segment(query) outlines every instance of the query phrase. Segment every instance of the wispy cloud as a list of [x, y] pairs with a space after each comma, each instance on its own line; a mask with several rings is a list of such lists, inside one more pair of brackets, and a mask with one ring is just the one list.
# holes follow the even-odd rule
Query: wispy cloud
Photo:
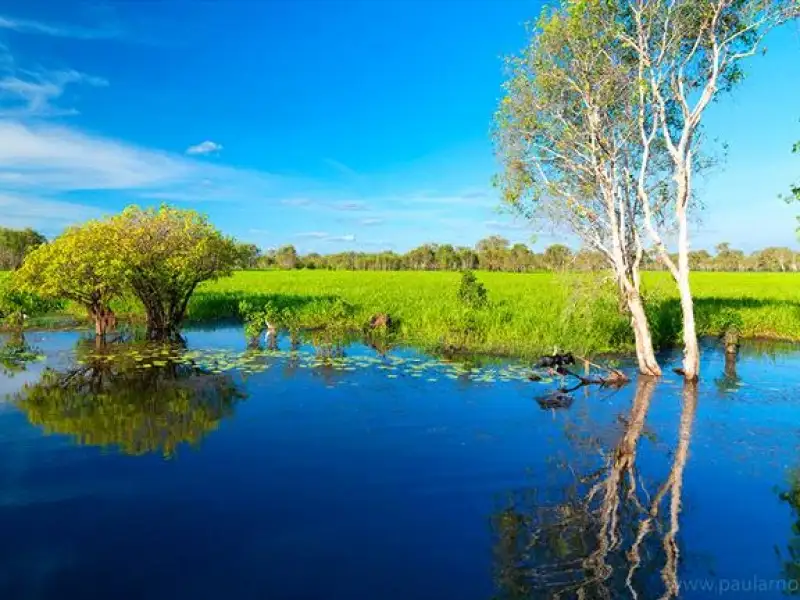
[[335, 202], [328, 205], [328, 207], [336, 211], [342, 211], [346, 212], [355, 211], [363, 211], [369, 209], [366, 203], [358, 201], [344, 201], [342, 202]]
[[307, 207], [312, 205], [313, 203], [310, 199], [304, 198], [289, 198], [280, 200], [280, 203], [285, 206], [292, 207]]
[[358, 221], [359, 225], [366, 226], [372, 226], [379, 225], [384, 223], [384, 219], [380, 218], [365, 218]]
[[104, 79], [72, 70], [32, 72], [28, 71], [13, 72], [13, 68], [0, 79], [0, 117], [50, 117], [77, 114], [77, 109], [55, 105], [55, 101], [62, 97], [67, 87], [72, 84], [84, 84], [94, 86], [105, 86], [109, 83]]
[[339, 242], [344, 243], [355, 242], [356, 238], [355, 234], [346, 234], [348, 235], [334, 236], [330, 236], [324, 239], [324, 241], [331, 242]]
[[117, 37], [120, 33], [119, 29], [106, 27], [102, 28], [88, 28], [79, 26], [47, 23], [39, 21], [0, 15], [0, 29], [12, 30], [16, 32], [82, 39], [105, 39]]
[[33, 227], [48, 234], [57, 233], [65, 226], [101, 216], [102, 211], [96, 207], [44, 198], [0, 193], [0, 226], [15, 228]]
[[356, 238], [355, 234], [335, 235], [322, 231], [312, 231], [308, 232], [297, 233], [294, 237], [298, 239], [307, 239], [318, 240], [324, 242], [336, 243], [349, 242], [354, 242]]
[[221, 144], [208, 140], [191, 146], [186, 149], [186, 154], [191, 155], [206, 155], [220, 152], [224, 148]]
[[348, 177], [353, 178], [359, 178], [360, 174], [355, 170], [343, 163], [337, 160], [330, 158], [326, 158], [322, 160], [330, 166], [340, 173]]

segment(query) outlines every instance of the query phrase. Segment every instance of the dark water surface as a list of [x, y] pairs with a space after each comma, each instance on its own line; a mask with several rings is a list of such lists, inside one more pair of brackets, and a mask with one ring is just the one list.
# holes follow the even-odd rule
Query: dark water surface
[[241, 329], [187, 332], [189, 355], [130, 346], [111, 359], [71, 332], [29, 334], [28, 341], [47, 356], [24, 369], [0, 375], [0, 599], [234, 599], [414, 599], [563, 598], [784, 597], [800, 573], [800, 488], [792, 475], [800, 466], [800, 348], [744, 347], [735, 373], [715, 348], [705, 348], [699, 387], [683, 388], [675, 375], [657, 383], [635, 382], [619, 390], [585, 388], [574, 392], [568, 409], [542, 408], [537, 401], [557, 388], [560, 381], [530, 382], [521, 364], [448, 365], [408, 351], [394, 351], [384, 358], [362, 345], [346, 349], [346, 359], [318, 360], [312, 350], [246, 353]]

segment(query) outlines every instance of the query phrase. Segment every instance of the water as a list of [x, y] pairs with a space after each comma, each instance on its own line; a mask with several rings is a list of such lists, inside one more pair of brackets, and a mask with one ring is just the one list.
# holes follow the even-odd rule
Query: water
[[246, 353], [241, 329], [188, 332], [189, 356], [130, 348], [111, 361], [73, 332], [33, 334], [27, 340], [46, 357], [0, 380], [0, 494], [0, 599], [98, 598], [443, 599], [578, 597], [580, 589], [586, 598], [746, 596], [782, 598], [800, 569], [790, 553], [800, 547], [799, 517], [790, 501], [794, 469], [800, 468], [800, 349], [789, 347], [743, 348], [735, 375], [715, 348], [705, 347], [700, 387], [684, 389], [674, 375], [657, 384], [634, 383], [619, 390], [585, 388], [575, 392], [569, 409], [542, 409], [537, 401], [558, 387], [559, 381], [531, 383], [523, 366], [487, 363], [462, 367], [399, 350], [384, 358], [365, 346], [346, 348], [347, 358], [318, 362], [309, 346], [295, 354]]

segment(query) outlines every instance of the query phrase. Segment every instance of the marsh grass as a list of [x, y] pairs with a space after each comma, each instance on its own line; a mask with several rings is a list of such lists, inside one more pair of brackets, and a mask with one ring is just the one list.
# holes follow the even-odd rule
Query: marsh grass
[[[371, 316], [378, 313], [390, 314], [395, 324], [391, 333], [375, 335], [377, 344], [407, 343], [434, 350], [466, 350], [485, 354], [531, 356], [557, 349], [589, 354], [631, 351], [633, 342], [627, 317], [620, 313], [613, 282], [604, 274], [526, 274], [475, 272], [475, 277], [486, 288], [486, 302], [473, 306], [463, 304], [458, 295], [462, 274], [451, 272], [362, 272], [297, 270], [293, 271], [248, 271], [202, 285], [190, 301], [187, 322], [197, 324], [224, 321], [244, 321], [240, 306], [243, 300], [255, 306], [271, 305], [277, 311], [283, 330], [319, 330], [319, 336], [348, 332], [362, 333]], [[734, 324], [745, 338], [774, 339], [800, 341], [800, 273], [697, 273], [692, 276], [698, 331], [701, 335], [719, 335]], [[662, 348], [681, 343], [680, 308], [674, 286], [666, 273], [646, 273], [643, 287], [655, 343]], [[142, 319], [142, 311], [133, 299], [121, 299], [113, 306], [119, 316], [135, 322]], [[80, 308], [67, 304], [61, 313], [86, 319]]]

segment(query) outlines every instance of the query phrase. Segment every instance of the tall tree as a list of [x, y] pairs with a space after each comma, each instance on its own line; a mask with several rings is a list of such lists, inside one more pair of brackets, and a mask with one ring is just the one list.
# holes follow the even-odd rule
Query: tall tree
[[[684, 349], [683, 372], [688, 381], [696, 379], [699, 372], [699, 352], [690, 282], [688, 215], [693, 205], [693, 174], [696, 169], [700, 147], [702, 121], [706, 110], [720, 93], [730, 90], [742, 77], [742, 60], [756, 53], [764, 37], [772, 28], [798, 15], [798, 0], [695, 0], [691, 2], [677, 2], [673, 0], [629, 0], [620, 5], [625, 19], [616, 21], [617, 37], [624, 42], [637, 66], [637, 82], [639, 125], [643, 154], [639, 172], [639, 185], [648, 233], [662, 260], [675, 280], [680, 294], [683, 323]], [[668, 253], [659, 225], [668, 206], [672, 216], [668, 225], [677, 229], [678, 260], [674, 261]], [[667, 187], [659, 195], [648, 191], [645, 185], [651, 175], [663, 169], [670, 177]], [[652, 163], [659, 148], [666, 149], [667, 165]]]
[[[630, 313], [640, 371], [646, 375], [660, 376], [640, 289], [640, 269], [645, 251], [640, 234], [643, 212], [635, 178], [643, 158], [638, 133], [637, 75], [629, 50], [617, 35], [624, 24], [624, 15], [620, 5], [599, 0], [566, 1], [560, 8], [545, 8], [529, 44], [519, 56], [509, 61], [509, 73], [504, 96], [496, 117], [496, 144], [505, 169], [498, 179], [505, 201], [520, 214], [530, 219], [544, 217], [580, 236], [589, 247], [602, 253], [614, 273]], [[642, 186], [655, 186], [662, 183], [654, 177], [643, 180]]]

